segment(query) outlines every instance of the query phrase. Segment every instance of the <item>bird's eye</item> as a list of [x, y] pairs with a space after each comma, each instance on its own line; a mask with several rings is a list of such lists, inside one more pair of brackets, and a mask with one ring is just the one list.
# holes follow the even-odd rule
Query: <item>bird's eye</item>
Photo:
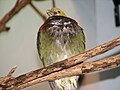
[[61, 13], [59, 10], [58, 13]]

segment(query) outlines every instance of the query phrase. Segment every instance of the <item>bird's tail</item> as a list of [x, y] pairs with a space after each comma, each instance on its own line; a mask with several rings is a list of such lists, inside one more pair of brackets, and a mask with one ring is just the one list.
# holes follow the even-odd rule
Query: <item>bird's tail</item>
[[[53, 81], [49, 81], [50, 86], [52, 89], [53, 90], [78, 90], [79, 86], [80, 84], [81, 86], [81, 82], [80, 81], [84, 80], [83, 79], [83, 74], [81, 77], [81, 74], [79, 78], [79, 76], [75, 76], [63, 78], [58, 80]], [[79, 84], [78, 83], [79, 80]]]

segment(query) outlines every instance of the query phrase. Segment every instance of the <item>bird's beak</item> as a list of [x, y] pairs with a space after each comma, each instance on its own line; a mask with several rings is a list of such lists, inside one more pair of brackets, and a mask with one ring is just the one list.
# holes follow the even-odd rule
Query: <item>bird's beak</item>
[[51, 11], [52, 10], [48, 9], [47, 8], [46, 13], [50, 13]]
[[50, 9], [46, 10], [46, 13], [49, 15], [47, 16], [52, 16], [52, 10], [48, 10]]

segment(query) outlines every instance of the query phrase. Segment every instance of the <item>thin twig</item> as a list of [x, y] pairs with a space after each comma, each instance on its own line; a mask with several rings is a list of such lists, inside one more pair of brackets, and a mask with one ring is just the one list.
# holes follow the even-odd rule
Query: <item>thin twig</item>
[[17, 68], [17, 66], [13, 67], [10, 71], [7, 76], [12, 76], [15, 71]]
[[55, 0], [52, 0], [52, 7], [56, 7]]
[[47, 18], [44, 14], [40, 12], [41, 11], [37, 9], [35, 5], [31, 2], [30, 1], [30, 5], [36, 12], [36, 13], [42, 17], [43, 21], [46, 21], [47, 19]]

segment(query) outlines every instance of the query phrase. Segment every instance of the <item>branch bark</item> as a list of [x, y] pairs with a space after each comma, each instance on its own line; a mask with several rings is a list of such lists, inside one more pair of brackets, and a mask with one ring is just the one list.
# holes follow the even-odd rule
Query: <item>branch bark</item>
[[9, 20], [13, 18], [22, 8], [29, 4], [30, 4], [35, 11], [41, 16], [44, 21], [46, 20], [46, 16], [44, 15], [38, 10], [37, 9], [32, 3], [31, 0], [17, 0], [15, 6], [7, 13], [5, 15], [0, 21], [0, 32], [4, 31], [8, 31], [10, 28], [11, 27], [7, 27], [6, 24]]
[[112, 49], [120, 45], [120, 37], [118, 37], [118, 38], [106, 43], [96, 47], [92, 49], [77, 55], [67, 59], [66, 60], [55, 63], [54, 64], [37, 70], [29, 72], [25, 74], [19, 76], [15, 78], [10, 79], [3, 83], [0, 83], [0, 89], [3, 90], [4, 87], [5, 89], [6, 90], [16, 90], [24, 88], [34, 84], [39, 83], [45, 81], [53, 80], [69, 76], [72, 76], [82, 74], [89, 73], [95, 71], [96, 71], [107, 68], [112, 67], [112, 68], [115, 67], [120, 64], [120, 54], [107, 58], [104, 59], [91, 62], [83, 63], [82, 62], [90, 58], [103, 53], [107, 52], [107, 51]]
[[[19, 87], [14, 86], [16, 87], [15, 90], [24, 88], [32, 85], [46, 81], [49, 81], [58, 79], [66, 77], [74, 76], [82, 74], [85, 74], [93, 72], [102, 70], [108, 68], [114, 68], [118, 66], [119, 64], [120, 66], [120, 54], [118, 55], [107, 58], [96, 61], [85, 63], [76, 65], [67, 69], [64, 69], [60, 71], [51, 73], [52, 74], [44, 75], [44, 76], [30, 81], [26, 83], [21, 83], [21, 85], [16, 85]], [[14, 88], [10, 88], [13, 90], [14, 90]], [[14, 83], [14, 80], [13, 81]]]
[[21, 9], [29, 3], [30, 3], [31, 0], [17, 0], [15, 6], [7, 13], [6, 14], [0, 21], [0, 32], [3, 31], [7, 31], [11, 28], [7, 27], [6, 28], [6, 23], [12, 18], [13, 18], [14, 15], [18, 13]]

